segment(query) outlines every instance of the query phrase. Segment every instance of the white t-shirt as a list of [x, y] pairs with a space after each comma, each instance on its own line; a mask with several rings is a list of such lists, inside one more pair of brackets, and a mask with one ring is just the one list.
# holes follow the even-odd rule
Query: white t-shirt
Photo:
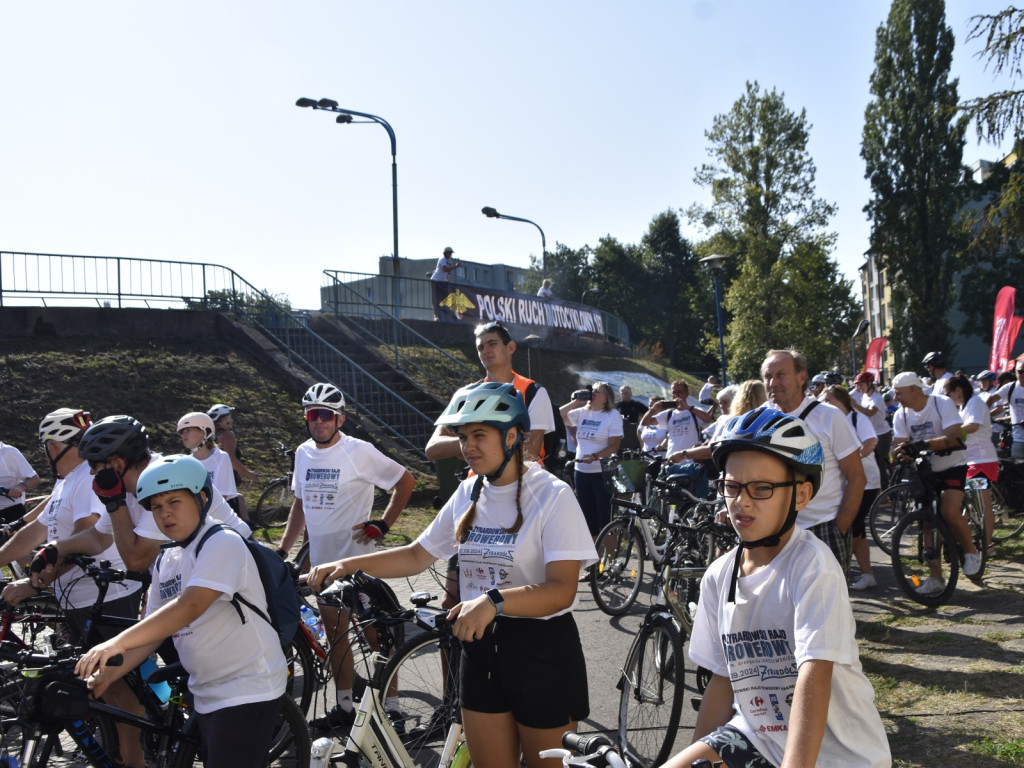
[[[669, 432], [656, 424], [641, 427], [640, 435], [640, 439], [645, 451], [652, 452], [667, 436]], [[660, 455], [665, 455], [662, 451]]]
[[952, 377], [952, 373], [948, 371], [934, 381], [931, 387], [925, 387], [922, 391], [926, 394], [944, 395], [945, 380]]
[[[942, 436], [946, 428], [962, 425], [962, 420], [953, 401], [942, 395], [929, 395], [925, 404], [921, 411], [915, 411], [901, 404], [893, 418], [894, 439], [904, 439], [912, 441], [923, 440]], [[954, 450], [947, 457], [936, 454], [931, 455], [931, 467], [935, 472], [966, 464], [965, 450]]]
[[891, 427], [886, 418], [886, 407], [883, 396], [877, 391], [870, 393], [865, 392], [860, 395], [859, 404], [865, 408], [874, 407], [878, 410], [869, 418], [877, 436], [883, 435], [891, 431]]
[[434, 272], [431, 275], [430, 280], [443, 282], [449, 280], [449, 272], [445, 269], [450, 269], [454, 264], [454, 260], [444, 255], [438, 259]]
[[[623, 424], [621, 415], [614, 409], [607, 411], [594, 411], [586, 407], [570, 410], [567, 416], [570, 423], [576, 428], [577, 458], [587, 455], [595, 454], [607, 448], [612, 437], [623, 437]], [[596, 460], [588, 464], [580, 462], [574, 466], [577, 472], [584, 473], [600, 473], [602, 470], [600, 461]]]
[[[838, 462], [853, 453], [859, 451], [860, 443], [851, 424], [839, 408], [820, 402], [803, 418], [818, 439], [824, 452], [824, 458], [821, 487], [806, 507], [798, 513], [797, 525], [805, 529], [835, 519], [842, 499], [846, 484], [845, 477], [839, 469]], [[815, 402], [813, 398], [805, 397], [802, 403], [787, 415], [799, 417], [811, 403]], [[769, 401], [768, 407], [776, 407]]]
[[733, 416], [727, 413], [726, 413], [719, 416], [716, 421], [704, 428], [704, 432], [705, 442], [711, 442], [717, 434], [723, 431]]
[[[516, 519], [517, 482], [495, 487], [485, 480], [476, 508], [476, 515], [466, 543], [456, 544], [455, 533], [459, 520], [469, 507], [472, 490], [477, 478], [469, 478], [462, 483], [416, 542], [437, 559], [448, 559], [455, 554], [459, 555], [461, 597], [467, 601], [494, 588], [516, 587], [544, 583], [546, 563], [567, 560], [578, 560], [583, 569], [597, 561], [596, 551], [580, 507], [570, 486], [531, 462], [522, 480], [521, 505], [523, 520], [519, 532], [507, 534], [502, 528], [511, 527]], [[550, 618], [573, 610], [578, 604], [578, 596], [571, 606], [562, 611], [540, 618]]]
[[1024, 426], [1020, 426], [1024, 419], [1024, 386], [1012, 381], [999, 388], [996, 393], [1008, 414], [1013, 427], [1012, 436], [1014, 443], [1024, 442]]
[[[105, 510], [92, 489], [92, 478], [87, 461], [83, 461], [63, 478], [56, 479], [49, 501], [33, 524], [45, 527], [47, 541], [61, 540], [70, 537], [74, 532], [75, 523], [79, 520], [102, 514]], [[98, 597], [98, 586], [77, 566], [73, 566], [55, 580], [53, 587], [61, 606], [75, 608], [91, 608]], [[127, 580], [123, 582], [110, 584], [105, 603], [137, 592], [143, 586], [139, 581]], [[114, 544], [96, 556], [97, 561], [109, 560], [113, 569], [124, 570], [125, 566]]]
[[[870, 419], [863, 414], [851, 410], [847, 416], [856, 433], [861, 445], [868, 441], [877, 439], [877, 435]], [[881, 481], [878, 465], [873, 452], [861, 457], [861, 461], [866, 478], [865, 490], [879, 489]]]
[[714, 385], [708, 382], [707, 382], [700, 389], [698, 397], [698, 401], [702, 402], [709, 399], [713, 399], [714, 393]]
[[[255, 562], [240, 538], [226, 531], [219, 531], [206, 540], [197, 559], [195, 551], [202, 532], [185, 548], [172, 547], [162, 553], [147, 604], [147, 615], [175, 599], [190, 586], [207, 588], [221, 593], [202, 615], [171, 636], [184, 668], [189, 672], [189, 688], [195, 696], [195, 711], [204, 714], [227, 707], [276, 699], [283, 695], [287, 680], [287, 667], [277, 633], [268, 622], [239, 601], [244, 623], [230, 598], [237, 593], [267, 614], [267, 603]], [[215, 523], [208, 518], [202, 531]]]
[[773, 766], [782, 763], [799, 666], [809, 660], [833, 661], [826, 730], [815, 765], [849, 768], [889, 768], [891, 758], [884, 727], [874, 703], [874, 690], [861, 669], [855, 633], [856, 626], [842, 570], [829, 548], [810, 533], [795, 527], [791, 538], [768, 566], [738, 580], [735, 605], [727, 602], [736, 552], [725, 554], [711, 565], [701, 583], [701, 593], [689, 648], [692, 661], [732, 681], [734, 714], [728, 723], [739, 730]]
[[685, 449], [693, 447], [700, 442], [700, 436], [695, 418], [688, 409], [680, 410], [674, 406], [670, 409], [664, 410], [654, 415], [656, 424], [667, 431], [668, 437], [667, 455], [672, 455]]
[[966, 436], [966, 460], [969, 465], [998, 462], [998, 456], [995, 447], [991, 441], [991, 418], [988, 408], [981, 398], [975, 395], [968, 400], [960, 411], [964, 426], [972, 424], [978, 424], [980, 428]]
[[537, 290], [537, 296], [543, 298], [552, 298], [553, 294], [550, 288], [542, 286]]
[[[12, 446], [0, 442], [0, 486], [10, 489], [25, 480], [36, 476], [37, 474], [18, 449]], [[23, 492], [21, 495], [10, 498], [0, 494], [0, 511], [16, 504], [24, 503], [25, 495]]]
[[386, 456], [369, 443], [340, 433], [340, 440], [331, 447], [320, 449], [311, 438], [300, 445], [296, 452], [292, 491], [302, 502], [309, 535], [311, 564], [316, 565], [340, 558], [369, 553], [374, 549], [374, 543], [360, 544], [354, 540], [353, 526], [368, 520], [371, 513], [375, 486], [387, 490], [394, 488], [406, 471], [404, 467]]
[[239, 496], [230, 457], [215, 444], [213, 450], [207, 458], [199, 460], [207, 470], [212, 486], [218, 489], [226, 500]]

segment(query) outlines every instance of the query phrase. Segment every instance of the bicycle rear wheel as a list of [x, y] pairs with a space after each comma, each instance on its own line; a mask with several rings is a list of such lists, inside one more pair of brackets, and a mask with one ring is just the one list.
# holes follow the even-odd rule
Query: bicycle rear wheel
[[435, 768], [440, 765], [441, 752], [450, 727], [459, 718], [458, 683], [458, 652], [453, 648], [450, 654], [442, 649], [440, 636], [433, 634], [422, 634], [408, 641], [398, 649], [388, 662], [381, 675], [381, 692], [388, 714], [416, 768]]
[[968, 490], [964, 497], [962, 512], [967, 522], [971, 535], [971, 539], [977, 550], [981, 555], [981, 569], [972, 576], [963, 575], [978, 584], [982, 581], [988, 558], [986, 538], [982, 503], [979, 492]]
[[[934, 607], [946, 603], [955, 589], [959, 574], [959, 552], [952, 535], [945, 523], [925, 509], [918, 509], [909, 513], [898, 522], [893, 533], [891, 561], [897, 584], [909, 598], [923, 605]], [[933, 567], [938, 575], [932, 576]]]
[[872, 504], [868, 513], [868, 524], [872, 537], [881, 550], [888, 555], [892, 554], [891, 541], [897, 522], [916, 506], [915, 499], [910, 495], [909, 488], [905, 485], [897, 485], [885, 489], [880, 492]]
[[590, 577], [591, 590], [598, 607], [605, 613], [612, 616], [621, 615], [628, 611], [636, 599], [643, 581], [645, 557], [645, 551], [630, 516], [614, 519], [602, 529], [596, 540], [598, 561], [591, 570]]
[[621, 690], [618, 724], [619, 745], [624, 755], [633, 760], [634, 765], [649, 768], [662, 765], [668, 758], [675, 740], [684, 693], [684, 660], [681, 637], [674, 623], [665, 616], [654, 616], [642, 626], [628, 654], [619, 685]]
[[1006, 497], [1006, 491], [1001, 481], [990, 484], [994, 520], [993, 541], [997, 543], [1002, 543], [1019, 537], [1024, 530], [1024, 509], [1015, 508]]
[[284, 527], [287, 521], [294, 498], [288, 478], [282, 477], [272, 481], [263, 492], [258, 501], [253, 516], [256, 523], [262, 528], [276, 529]]

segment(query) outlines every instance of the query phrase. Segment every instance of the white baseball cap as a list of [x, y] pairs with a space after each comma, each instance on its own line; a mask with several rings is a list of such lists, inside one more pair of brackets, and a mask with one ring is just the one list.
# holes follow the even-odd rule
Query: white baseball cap
[[925, 390], [926, 385], [922, 379], [914, 372], [908, 371], [897, 374], [893, 379], [891, 383], [892, 388], [897, 389], [902, 387], [915, 386]]

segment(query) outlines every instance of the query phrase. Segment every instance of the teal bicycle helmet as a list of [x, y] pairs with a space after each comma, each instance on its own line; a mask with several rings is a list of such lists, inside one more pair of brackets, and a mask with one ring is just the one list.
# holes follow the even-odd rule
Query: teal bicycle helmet
[[[453, 427], [472, 424], [483, 424], [499, 429], [503, 445], [508, 430], [513, 427], [519, 428], [516, 440], [511, 446], [506, 446], [504, 460], [496, 471], [485, 476], [492, 482], [500, 477], [514, 454], [516, 447], [530, 430], [530, 420], [528, 410], [520, 394], [511, 383], [491, 382], [479, 382], [459, 389], [435, 424], [439, 426]], [[480, 489], [479, 483], [474, 490], [474, 500]]]
[[209, 473], [200, 461], [191, 456], [181, 454], [165, 456], [154, 460], [141, 472], [136, 485], [136, 497], [141, 506], [148, 510], [151, 508], [151, 498], [159, 494], [176, 490], [184, 490], [198, 497], [201, 491], [210, 489]]

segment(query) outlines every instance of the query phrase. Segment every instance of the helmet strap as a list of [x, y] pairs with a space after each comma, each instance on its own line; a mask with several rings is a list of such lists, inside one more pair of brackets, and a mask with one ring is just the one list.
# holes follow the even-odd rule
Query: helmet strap
[[510, 461], [515, 454], [516, 447], [523, 438], [523, 429], [517, 426], [517, 437], [510, 447], [506, 443], [508, 429], [501, 430], [501, 442], [504, 447], [504, 460], [495, 472], [484, 475], [492, 483], [499, 479]]
[[193, 531], [186, 538], [179, 542], [170, 542], [162, 546], [169, 548], [177, 546], [182, 548], [186, 547], [193, 541], [204, 526], [210, 508], [212, 504], [212, 490], [210, 486], [206, 486], [203, 490], [207, 494], [205, 502], [202, 495], [202, 491], [194, 496], [199, 506], [200, 513], [198, 523]]
[[[795, 503], [797, 486], [790, 486], [790, 501], [787, 516], [780, 528], [776, 533], [758, 540], [749, 542], [741, 541], [737, 547], [736, 556], [729, 591], [728, 602], [735, 603], [735, 593], [744, 549], [751, 549], [759, 547], [777, 547], [780, 543], [781, 537], [791, 530], [795, 524], [797, 517], [797, 511]], [[796, 481], [794, 470], [789, 469], [790, 481]]]
[[64, 449], [54, 458], [50, 459], [48, 450], [46, 452], [54, 478], [59, 480], [62, 476], [58, 472], [57, 465], [62, 458], [75, 446], [69, 443], [65, 445]]

